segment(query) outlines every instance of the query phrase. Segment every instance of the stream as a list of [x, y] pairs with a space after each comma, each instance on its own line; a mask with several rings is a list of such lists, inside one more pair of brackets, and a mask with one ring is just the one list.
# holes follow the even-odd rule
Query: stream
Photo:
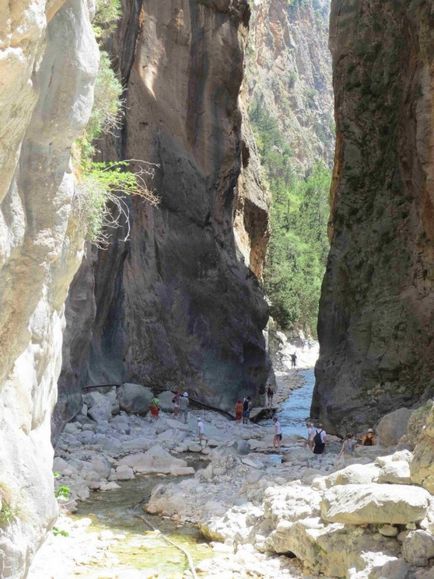
[[155, 485], [173, 479], [169, 477], [148, 476], [121, 482], [119, 489], [103, 493], [93, 493], [90, 500], [81, 502], [77, 511], [72, 517], [77, 520], [90, 519], [91, 523], [87, 528], [87, 532], [97, 533], [108, 542], [105, 556], [97, 560], [91, 565], [87, 564], [83, 565], [82, 571], [78, 570], [75, 576], [91, 578], [143, 578], [154, 577], [175, 579], [182, 576], [188, 568], [187, 560], [181, 551], [168, 544], [160, 534], [149, 529], [140, 517], [144, 517], [151, 525], [160, 530], [171, 540], [188, 550], [195, 564], [215, 554], [205, 541], [196, 527], [187, 524], [177, 525], [174, 521], [145, 513], [143, 507]]
[[290, 395], [281, 405], [280, 409], [277, 414], [282, 427], [283, 436], [298, 435], [306, 437], [306, 421], [309, 417], [312, 398], [315, 381], [314, 371], [313, 367], [308, 369], [296, 370], [297, 374], [303, 378], [303, 386], [292, 391]]

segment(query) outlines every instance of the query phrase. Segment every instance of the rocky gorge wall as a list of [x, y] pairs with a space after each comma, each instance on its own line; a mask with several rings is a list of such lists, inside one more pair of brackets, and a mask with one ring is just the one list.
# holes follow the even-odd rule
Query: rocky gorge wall
[[330, 43], [333, 56], [337, 141], [332, 202], [331, 250], [322, 291], [319, 322], [320, 358], [316, 368], [316, 385], [312, 410], [333, 431], [343, 432], [354, 427], [372, 426], [380, 416], [398, 407], [414, 405], [422, 396], [432, 394], [434, 363], [433, 320], [434, 305], [433, 250], [434, 153], [433, 144], [434, 44], [432, 3], [428, 1], [405, 2], [366, 0], [362, 2], [335, 0], [332, 4]]
[[50, 419], [56, 396], [57, 379], [59, 375], [65, 300], [69, 284], [80, 262], [83, 242], [73, 207], [75, 185], [70, 152], [72, 143], [88, 121], [93, 100], [93, 87], [98, 65], [98, 52], [90, 25], [87, 3], [81, 0], [56, 1], [22, 0], [1, 3], [0, 14], [0, 352], [0, 576], [6, 578], [24, 576], [31, 557], [58, 512], [54, 495], [52, 471], [53, 451], [50, 442]]
[[331, 56], [328, 46], [330, 0], [308, 0], [289, 2], [285, 0], [255, 0], [251, 3], [252, 15], [247, 53], [246, 84], [250, 105], [260, 102], [263, 108], [276, 121], [284, 139], [292, 151], [291, 165], [296, 172], [302, 174], [310, 170], [316, 162], [321, 161], [331, 167], [333, 163], [334, 135], [332, 74]]
[[64, 369], [59, 383], [60, 401], [55, 418], [55, 430], [78, 410], [81, 385], [132, 381], [163, 389], [180, 387], [213, 404], [232, 407], [233, 398], [248, 392], [254, 395], [264, 386], [269, 370], [263, 331], [268, 313], [255, 273], [260, 276], [268, 231], [267, 198], [254, 171], [248, 129], [243, 132], [240, 93], [250, 10], [246, 0], [200, 1], [172, 0], [165, 2], [146, 0], [134, 3], [124, 3], [122, 20], [110, 45], [115, 64], [126, 87], [125, 120], [119, 136], [107, 138], [101, 147], [103, 158], [139, 159], [156, 164], [155, 176], [150, 185], [160, 200], [158, 208], [150, 207], [140, 199], [131, 201], [131, 231], [129, 241], [123, 242], [124, 230], [116, 232], [110, 249], [89, 255], [72, 286], [67, 307], [68, 322], [64, 352]]

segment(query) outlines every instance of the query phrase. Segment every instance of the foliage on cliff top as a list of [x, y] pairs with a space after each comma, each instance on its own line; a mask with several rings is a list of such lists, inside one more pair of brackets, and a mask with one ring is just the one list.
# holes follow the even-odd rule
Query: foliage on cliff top
[[[95, 86], [94, 104], [89, 122], [77, 144], [75, 157], [78, 170], [79, 182], [77, 200], [77, 209], [81, 225], [85, 230], [86, 239], [100, 248], [106, 248], [110, 240], [110, 230], [126, 225], [126, 239], [129, 234], [129, 206], [125, 198], [135, 194], [155, 206], [159, 201], [146, 184], [153, 178], [154, 169], [150, 164], [140, 160], [109, 162], [97, 162], [93, 159], [97, 153], [96, 142], [103, 135], [115, 132], [121, 127], [124, 104], [122, 85], [115, 73], [108, 53], [100, 47], [100, 65]], [[121, 0], [97, 0], [95, 17], [93, 21], [94, 32], [100, 46], [114, 30], [121, 13]]]
[[320, 163], [314, 166], [309, 174], [303, 178], [298, 177], [292, 167], [292, 155], [290, 147], [279, 130], [277, 122], [264, 108], [258, 100], [251, 108], [250, 115], [262, 163], [272, 195], [271, 218], [271, 233], [264, 274], [265, 289], [271, 301], [270, 313], [282, 329], [300, 328], [315, 336], [320, 292], [329, 247], [327, 235], [327, 226], [329, 211], [330, 170]]

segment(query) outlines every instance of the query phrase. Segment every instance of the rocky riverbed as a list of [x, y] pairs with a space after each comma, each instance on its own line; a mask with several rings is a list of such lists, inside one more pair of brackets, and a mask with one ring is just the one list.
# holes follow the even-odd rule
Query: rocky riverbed
[[[164, 411], [158, 420], [131, 414], [119, 409], [119, 401], [113, 392], [88, 396], [82, 413], [66, 427], [57, 444], [54, 468], [59, 474], [55, 484], [70, 487], [71, 495], [64, 508], [77, 514], [64, 512], [36, 558], [29, 575], [31, 579], [74, 577], [190, 577], [191, 573], [181, 552], [170, 551], [159, 533], [151, 530], [141, 517], [191, 551], [197, 575], [204, 577], [302, 577], [304, 572], [314, 577], [324, 574], [330, 577], [395, 577], [424, 579], [432, 576], [434, 552], [434, 500], [428, 489], [411, 484], [423, 470], [426, 481], [430, 466], [414, 470], [412, 449], [417, 441], [425, 419], [433, 409], [427, 405], [422, 422], [419, 414], [409, 424], [409, 434], [397, 441], [392, 436], [396, 424], [390, 419], [385, 428], [394, 444], [389, 447], [358, 448], [356, 455], [344, 465], [336, 461], [341, 442], [330, 436], [326, 454], [314, 457], [301, 436], [285, 436], [281, 456], [272, 449], [272, 426], [237, 424], [214, 412], [191, 411], [187, 424], [171, 415], [169, 395], [161, 395]], [[196, 431], [199, 416], [204, 420], [207, 443], [200, 445]]]

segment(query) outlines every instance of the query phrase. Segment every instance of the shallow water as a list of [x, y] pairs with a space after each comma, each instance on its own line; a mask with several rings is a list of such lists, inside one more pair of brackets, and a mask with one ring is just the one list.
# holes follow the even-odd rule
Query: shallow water
[[92, 524], [87, 528], [91, 532], [99, 532], [110, 531], [114, 536], [107, 550], [108, 557], [113, 558], [110, 565], [111, 573], [107, 574], [106, 569], [101, 576], [97, 570], [101, 565], [97, 563], [92, 571], [87, 565], [77, 576], [88, 577], [144, 577], [175, 578], [182, 577], [184, 571], [188, 569], [186, 558], [180, 551], [166, 542], [159, 533], [151, 530], [139, 517], [143, 517], [153, 526], [163, 532], [168, 538], [188, 550], [195, 564], [214, 555], [212, 550], [195, 527], [188, 525], [178, 526], [172, 521], [144, 513], [143, 507], [150, 495], [152, 488], [160, 482], [168, 482], [168, 478], [144, 477], [120, 483], [122, 488], [112, 491], [92, 494], [89, 500], [81, 503], [74, 517], [80, 519], [84, 517], [92, 519]]
[[283, 434], [287, 436], [294, 435], [306, 436], [306, 421], [309, 417], [315, 380], [313, 367], [308, 369], [297, 371], [298, 376], [302, 376], [304, 383], [300, 388], [294, 390], [287, 399], [283, 402], [277, 415], [281, 424]]

